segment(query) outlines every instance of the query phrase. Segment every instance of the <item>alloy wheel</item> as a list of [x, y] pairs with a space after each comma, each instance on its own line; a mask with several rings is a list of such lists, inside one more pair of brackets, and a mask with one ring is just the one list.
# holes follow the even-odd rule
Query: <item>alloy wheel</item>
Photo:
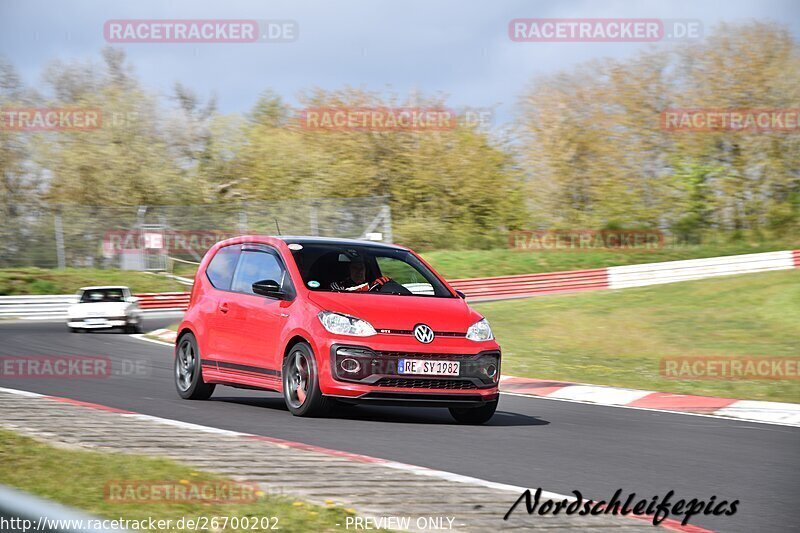
[[292, 407], [297, 408], [301, 407], [305, 402], [308, 395], [310, 379], [309, 370], [309, 362], [302, 351], [296, 350], [289, 355], [290, 359], [287, 366], [287, 397]]
[[181, 391], [187, 391], [191, 386], [194, 379], [197, 368], [197, 359], [194, 348], [191, 342], [187, 339], [182, 342], [178, 352], [178, 360], [176, 366], [176, 372], [177, 384]]

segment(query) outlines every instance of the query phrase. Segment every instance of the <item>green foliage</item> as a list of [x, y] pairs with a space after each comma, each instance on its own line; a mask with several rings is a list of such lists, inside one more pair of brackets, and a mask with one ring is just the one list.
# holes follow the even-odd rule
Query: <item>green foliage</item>
[[[448, 107], [445, 98], [413, 94], [402, 96], [346, 87], [339, 90], [311, 89], [299, 95], [300, 110], [266, 88], [247, 116], [219, 114], [214, 96], [204, 100], [177, 82], [168, 106], [143, 87], [121, 49], [106, 48], [101, 64], [54, 62], [45, 69], [43, 93], [26, 89], [10, 64], [0, 61], [0, 106], [83, 107], [103, 110], [103, 127], [96, 130], [43, 133], [0, 131], [0, 237], [12, 253], [31, 262], [43, 260], [36, 248], [52, 249], [53, 219], [39, 217], [40, 230], [19, 231], [31, 222], [18, 213], [20, 205], [60, 204], [89, 206], [194, 205], [218, 206], [227, 203], [319, 198], [386, 197], [392, 209], [395, 241], [418, 248], [487, 249], [503, 245], [508, 229], [553, 228], [657, 228], [673, 230], [684, 242], [695, 243], [710, 230], [768, 232], [770, 236], [785, 236], [800, 231], [800, 137], [792, 132], [672, 132], [661, 127], [661, 112], [670, 108], [795, 108], [800, 98], [800, 51], [790, 32], [779, 25], [755, 22], [718, 28], [694, 46], [648, 51], [628, 59], [597, 61], [535, 80], [520, 96], [518, 128], [487, 130], [459, 121], [456, 127], [442, 131], [315, 131], [302, 126], [303, 107]], [[98, 225], [91, 215], [69, 228], [76, 235], [94, 236]], [[85, 257], [90, 252], [74, 246], [67, 253]], [[120, 221], [120, 227], [131, 227], [132, 221]], [[36, 244], [24, 236], [38, 235]], [[86, 238], [88, 248], [98, 241]]]
[[529, 177], [527, 189], [533, 220], [544, 225], [598, 228], [612, 220], [627, 228], [656, 227], [671, 228], [691, 243], [704, 229], [751, 230], [769, 227], [787, 232], [799, 230], [790, 199], [800, 190], [800, 138], [795, 131], [670, 131], [662, 126], [661, 113], [669, 109], [795, 109], [800, 96], [800, 47], [787, 28], [767, 23], [754, 22], [717, 27], [705, 40], [685, 47], [647, 51], [629, 59], [597, 61], [536, 80], [521, 98], [522, 141], [519, 153]]
[[673, 176], [680, 191], [680, 196], [684, 202], [683, 213], [673, 224], [672, 229], [674, 233], [681, 241], [689, 243], [698, 243], [702, 232], [710, 228], [712, 223], [711, 216], [713, 212], [710, 181], [713, 177], [714, 172], [710, 166], [694, 163], [676, 167]]
[[[421, 131], [313, 131], [303, 128], [289, 108], [273, 95], [267, 93], [256, 105], [245, 134], [248, 150], [242, 154], [241, 165], [228, 195], [246, 199], [375, 196], [388, 197], [393, 214], [395, 240], [422, 249], [438, 247], [465, 246], [491, 247], [499, 242], [501, 232], [524, 213], [521, 193], [522, 181], [511, 169], [512, 159], [507, 153], [490, 143], [485, 135], [472, 128], [461, 125], [452, 130], [431, 132]], [[410, 102], [397, 102], [358, 90], [346, 89], [328, 93], [318, 91], [304, 97], [306, 107], [410, 107]], [[433, 100], [416, 106], [441, 107], [443, 102]]]

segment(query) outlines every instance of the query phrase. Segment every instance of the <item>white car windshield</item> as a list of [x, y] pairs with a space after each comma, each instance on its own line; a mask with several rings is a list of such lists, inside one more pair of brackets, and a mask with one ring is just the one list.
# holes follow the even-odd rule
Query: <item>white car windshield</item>
[[108, 289], [89, 289], [84, 291], [80, 299], [80, 303], [118, 302], [124, 302], [124, 294], [122, 289], [118, 288], [110, 288]]

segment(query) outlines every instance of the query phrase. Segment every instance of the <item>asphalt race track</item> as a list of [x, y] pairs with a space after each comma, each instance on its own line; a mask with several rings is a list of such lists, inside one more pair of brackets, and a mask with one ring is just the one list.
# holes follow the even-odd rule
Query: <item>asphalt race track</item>
[[[722, 531], [797, 531], [796, 499], [800, 489], [797, 466], [800, 461], [800, 428], [504, 395], [497, 414], [488, 426], [466, 427], [455, 425], [446, 410], [356, 406], [342, 411], [333, 419], [298, 419], [288, 414], [279, 395], [218, 387], [211, 402], [180, 401], [172, 380], [171, 348], [132, 338], [120, 333], [70, 334], [61, 322], [0, 322], [0, 356], [83, 355], [106, 355], [122, 368], [136, 361], [146, 371], [100, 379], [78, 380], [11, 378], [0, 375], [0, 386], [80, 400], [220, 428], [265, 435], [394, 460], [505, 483], [569, 494], [575, 489], [594, 499], [609, 499], [618, 488], [646, 499], [675, 490], [675, 498], [740, 500], [738, 513], [731, 517], [694, 516], [689, 524]], [[176, 318], [146, 319], [147, 331], [175, 322]]]

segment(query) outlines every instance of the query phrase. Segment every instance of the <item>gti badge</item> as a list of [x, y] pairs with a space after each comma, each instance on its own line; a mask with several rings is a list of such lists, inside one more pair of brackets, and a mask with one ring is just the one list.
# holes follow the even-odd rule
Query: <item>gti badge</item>
[[414, 327], [413, 333], [415, 337], [419, 342], [427, 344], [433, 341], [434, 337], [434, 333], [432, 329], [428, 326], [424, 324], [419, 324]]

